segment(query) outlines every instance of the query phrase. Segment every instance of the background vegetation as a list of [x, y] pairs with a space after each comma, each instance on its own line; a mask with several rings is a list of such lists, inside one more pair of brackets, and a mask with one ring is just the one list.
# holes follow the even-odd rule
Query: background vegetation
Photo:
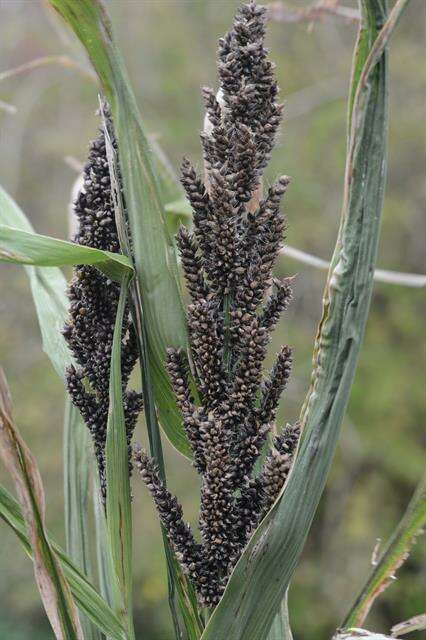
[[[304, 556], [292, 584], [290, 607], [295, 638], [329, 637], [367, 573], [373, 546], [393, 529], [424, 466], [424, 386], [422, 379], [424, 356], [424, 291], [377, 283], [361, 359], [336, 460]], [[287, 111], [281, 138], [268, 171], [271, 177], [282, 171], [294, 177], [285, 205], [289, 220], [288, 243], [327, 259], [331, 253], [337, 229], [345, 155], [345, 106], [355, 24], [328, 18], [309, 29], [307, 24], [271, 24], [269, 41]], [[228, 27], [238, 3], [230, 0], [159, 0], [135, 2], [124, 0], [109, 3], [116, 34], [125, 55], [148, 131], [161, 143], [176, 171], [183, 153], [201, 163], [197, 133], [202, 125], [201, 85], [215, 83], [215, 41]], [[0, 172], [2, 184], [30, 216], [38, 232], [67, 237], [67, 204], [76, 173], [65, 160], [66, 155], [84, 161], [88, 142], [96, 128], [96, 85], [76, 70], [52, 64], [4, 81], [0, 85], [0, 147]], [[426, 70], [423, 65], [426, 5], [413, 1], [394, 38], [391, 53], [391, 113], [389, 177], [379, 260], [380, 267], [415, 272], [424, 272], [425, 137], [424, 127]], [[17, 423], [39, 461], [47, 493], [49, 526], [57, 539], [63, 540], [61, 450], [63, 389], [41, 349], [37, 324], [23, 269], [2, 265], [0, 292], [0, 354], [14, 394]], [[135, 482], [135, 597], [137, 630], [150, 640], [170, 638], [165, 575], [158, 524], [144, 486]], [[282, 419], [295, 419], [307, 388], [313, 339], [321, 308], [321, 297], [325, 274], [287, 258], [281, 262], [282, 274], [298, 273], [294, 303], [274, 337], [272, 351], [285, 341], [295, 346], [295, 372], [282, 409]], [[0, 5], [0, 72], [41, 56], [72, 53], [88, 68], [76, 42], [36, 0], [4, 0]], [[53, 638], [38, 597], [31, 566], [12, 533], [1, 524], [0, 567], [0, 636], [13, 640]], [[395, 583], [376, 606], [368, 625], [382, 630], [423, 610], [426, 577], [419, 568], [426, 540], [421, 537]], [[182, 496], [187, 517], [196, 516], [197, 477], [179, 455], [165, 444], [171, 486]], [[9, 484], [5, 473], [0, 469], [0, 481]], [[136, 437], [145, 439], [141, 423]]]

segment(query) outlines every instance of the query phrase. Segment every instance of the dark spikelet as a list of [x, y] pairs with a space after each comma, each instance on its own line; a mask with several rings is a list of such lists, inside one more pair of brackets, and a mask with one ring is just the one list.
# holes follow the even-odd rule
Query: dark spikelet
[[193, 210], [193, 217], [195, 232], [199, 246], [204, 256], [209, 256], [213, 249], [211, 239], [209, 235], [209, 229], [212, 223], [212, 216], [210, 199], [204, 184], [197, 174], [194, 168], [188, 160], [184, 159], [181, 169], [181, 181]]
[[222, 337], [223, 329], [215, 317], [216, 308], [206, 300], [201, 301], [188, 307], [188, 324], [191, 336], [191, 346], [195, 365], [197, 370], [199, 382], [199, 389], [202, 395], [206, 408], [211, 409], [222, 399], [226, 381], [225, 371], [223, 363], [223, 346]]
[[269, 423], [261, 423], [251, 415], [246, 421], [245, 425], [240, 428], [232, 447], [232, 451], [234, 463], [233, 466], [234, 486], [239, 487], [244, 485], [245, 479], [251, 475], [255, 464], [258, 459], [266, 440], [271, 427]]
[[259, 221], [257, 243], [259, 254], [260, 262], [262, 294], [270, 283], [272, 268], [277, 257], [279, 251], [283, 244], [283, 236], [286, 226], [286, 221], [284, 216], [280, 212], [280, 205], [282, 197], [286, 191], [290, 179], [286, 176], [282, 176], [269, 190], [266, 199], [261, 203], [259, 213]]
[[211, 563], [221, 575], [226, 575], [235, 552], [235, 521], [233, 487], [229, 448], [222, 424], [211, 415], [202, 425], [202, 433], [206, 463], [206, 468], [202, 479], [200, 516], [199, 525], [206, 556]]
[[241, 493], [236, 502], [236, 507], [239, 519], [241, 548], [243, 548], [254, 530], [270, 509], [277, 498], [283, 487], [291, 469], [300, 436], [300, 426], [297, 422], [295, 425], [287, 425], [282, 434], [274, 438], [273, 444], [266, 457], [259, 475], [255, 478], [249, 479], [241, 489]]
[[236, 257], [237, 227], [237, 219], [234, 213], [233, 202], [233, 193], [228, 189], [227, 182], [219, 170], [212, 170], [209, 175], [210, 185], [210, 197], [215, 214], [214, 221], [210, 226], [210, 232], [213, 243], [214, 252], [208, 263], [208, 274], [210, 279], [211, 289], [215, 290], [217, 294], [228, 293], [232, 285], [233, 273]]
[[256, 167], [258, 153], [255, 136], [252, 130], [247, 126], [243, 124], [239, 124], [235, 131], [236, 152], [233, 167], [233, 172], [229, 177], [231, 188], [234, 194], [234, 203], [237, 208], [242, 203], [248, 203], [251, 199], [260, 179], [260, 172], [258, 169], [253, 171], [253, 167]]
[[171, 348], [167, 349], [167, 359], [166, 364], [167, 368], [174, 392], [176, 396], [177, 402], [183, 414], [187, 413], [193, 406], [193, 399], [190, 392], [188, 382], [188, 369], [184, 359], [182, 351]]
[[273, 282], [275, 289], [268, 299], [264, 308], [261, 313], [260, 322], [261, 326], [270, 331], [275, 327], [283, 311], [287, 309], [292, 297], [291, 278], [287, 278], [282, 281], [274, 278]]
[[241, 488], [241, 493], [236, 502], [236, 512], [238, 516], [238, 525], [240, 533], [239, 540], [240, 548], [244, 547], [251, 533], [257, 526], [259, 519], [259, 515], [263, 508], [264, 502], [264, 498], [261, 481], [257, 478], [252, 478], [247, 481], [246, 485]]
[[280, 397], [288, 382], [290, 376], [292, 363], [292, 350], [287, 346], [283, 346], [278, 354], [269, 378], [267, 378], [262, 386], [261, 400], [260, 403], [259, 416], [262, 422], [271, 422], [275, 417], [275, 413]]
[[251, 324], [246, 330], [244, 336], [245, 340], [235, 372], [232, 388], [229, 397], [234, 411], [238, 411], [238, 416], [242, 416], [252, 408], [256, 393], [262, 378], [262, 367], [266, 352], [268, 337], [266, 329], [260, 325], [258, 318], [253, 318]]
[[[278, 495], [287, 476], [295, 446], [287, 430], [268, 447], [268, 435], [273, 428], [278, 402], [290, 374], [291, 354], [289, 347], [283, 347], [269, 378], [263, 379], [263, 365], [271, 332], [291, 299], [291, 279], [273, 280], [273, 268], [282, 244], [287, 221], [279, 208], [290, 180], [285, 176], [279, 178], [262, 198], [262, 172], [268, 162], [282, 115], [282, 107], [277, 101], [278, 89], [264, 44], [265, 10], [252, 1], [239, 10], [231, 30], [219, 43], [219, 92], [203, 88], [206, 111], [205, 127], [201, 136], [204, 159], [204, 180], [199, 176], [188, 160], [183, 161], [181, 180], [193, 210], [194, 234], [181, 228], [177, 239], [188, 289], [192, 300], [187, 313], [192, 368], [197, 393], [190, 394], [187, 365], [181, 353], [169, 349], [167, 360], [170, 378], [183, 419], [183, 424], [193, 453], [194, 465], [201, 477], [201, 493], [199, 523], [201, 543], [196, 546], [182, 522], [182, 513], [145, 461], [144, 472], [162, 520], [183, 567], [190, 576], [202, 604], [213, 606], [218, 603], [231, 571], [255, 528]], [[256, 464], [264, 451], [265, 462], [259, 477], [255, 475]]]
[[[78, 366], [69, 367], [66, 373], [68, 391], [74, 404], [79, 410], [93, 437], [100, 478], [101, 489], [104, 500], [106, 495], [105, 472], [105, 449], [109, 399], [109, 376], [113, 337], [120, 287], [92, 266], [76, 266], [68, 291], [68, 296], [70, 303], [69, 318], [63, 332], [65, 339]], [[120, 249], [114, 214], [110, 179], [103, 131], [90, 145], [88, 161], [85, 166], [83, 188], [73, 206], [79, 225], [74, 241], [79, 244], [118, 253]], [[129, 446], [138, 415], [142, 408], [142, 395], [133, 391], [125, 391], [129, 377], [138, 357], [135, 333], [130, 321], [129, 311], [126, 309], [123, 325], [122, 366], [123, 398], [127, 436]]]
[[184, 428], [190, 444], [193, 455], [195, 468], [201, 473], [205, 470], [205, 463], [200, 428], [200, 419], [189, 388], [188, 379], [189, 376], [188, 367], [183, 355], [182, 351], [171, 348], [167, 349], [167, 357], [166, 364], [172, 386], [176, 397], [177, 403], [182, 413]]
[[188, 525], [185, 524], [182, 518], [183, 515], [182, 508], [175, 497], [168, 491], [161, 479], [158, 468], [152, 459], [141, 448], [134, 447], [134, 458], [136, 466], [140, 474], [151, 494], [157, 507], [162, 523], [166, 530], [169, 538], [177, 552], [183, 556], [182, 561], [187, 569], [192, 562], [197, 562], [200, 549], [196, 542]]
[[294, 456], [300, 436], [300, 426], [297, 422], [295, 425], [287, 425], [281, 434], [274, 439], [273, 446], [267, 455], [260, 474], [257, 480], [258, 493], [256, 499], [260, 501], [261, 505], [259, 512], [259, 521], [265, 516], [278, 496], [289, 474], [293, 461]]
[[207, 87], [203, 87], [202, 90], [203, 97], [205, 102], [206, 112], [212, 126], [214, 127], [218, 127], [221, 125], [222, 115], [222, 111], [213, 89]]
[[201, 603], [205, 606], [210, 607], [216, 604], [223, 590], [223, 586], [218, 579], [217, 573], [211, 568], [209, 562], [205, 560], [201, 545], [196, 542], [189, 526], [183, 520], [183, 513], [182, 508], [178, 501], [168, 490], [161, 479], [157, 466], [151, 458], [140, 447], [135, 447], [134, 458], [135, 464], [155, 503], [159, 515], [169, 540], [173, 547], [180, 564], [195, 586], [200, 596]]
[[203, 261], [199, 255], [198, 245], [194, 234], [183, 226], [181, 226], [176, 237], [176, 239], [182, 261], [182, 265], [185, 276], [187, 287], [193, 301], [194, 302], [207, 296], [207, 289], [205, 281]]

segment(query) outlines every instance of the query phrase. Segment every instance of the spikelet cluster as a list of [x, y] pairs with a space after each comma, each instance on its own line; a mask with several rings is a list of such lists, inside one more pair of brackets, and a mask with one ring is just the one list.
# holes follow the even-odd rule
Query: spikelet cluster
[[[253, 531], [278, 496], [288, 475], [299, 436], [299, 426], [288, 426], [271, 441], [269, 434], [273, 425], [280, 396], [287, 384], [291, 369], [292, 353], [288, 345], [281, 348], [269, 376], [263, 377], [263, 363], [271, 332], [291, 299], [291, 279], [278, 280], [272, 277], [274, 262], [282, 245], [285, 222], [279, 204], [290, 180], [285, 176], [280, 177], [261, 198], [261, 177], [272, 150], [282, 114], [282, 106], [277, 101], [278, 89], [264, 43], [266, 10], [251, 2], [239, 10], [231, 30], [219, 43], [219, 94], [206, 87], [203, 91], [208, 122], [202, 137], [206, 177], [200, 177], [187, 159], [183, 163], [181, 180], [193, 210], [194, 230], [180, 229], [177, 239], [191, 302], [188, 308], [188, 327], [195, 378], [201, 403], [195, 404], [188, 381], [188, 364], [181, 352], [171, 349], [167, 353], [168, 370], [193, 455], [194, 465], [201, 477], [201, 498], [199, 522], [201, 541], [197, 543], [183, 519], [181, 506], [163, 485], [153, 462], [141, 450], [136, 453], [137, 465], [152, 494], [162, 522], [184, 569], [194, 584], [202, 605], [213, 608], [219, 600], [231, 571]], [[256, 473], [255, 465], [270, 442], [261, 470]]]
[[[114, 327], [120, 290], [120, 286], [93, 266], [83, 265], [75, 267], [72, 279], [68, 289], [69, 306], [69, 317], [63, 332], [76, 364], [69, 367], [66, 372], [67, 386], [72, 402], [79, 410], [93, 438], [103, 498], [106, 494], [105, 463], [105, 451], [109, 396], [109, 379]], [[74, 212], [78, 221], [78, 229], [74, 241], [79, 244], [116, 253], [120, 252], [112, 198], [110, 177], [103, 131], [99, 131], [97, 137], [90, 145], [88, 160], [84, 168], [84, 179], [83, 186], [74, 204]], [[131, 456], [130, 442], [138, 415], [142, 408], [142, 395], [133, 391], [125, 390], [138, 356], [135, 332], [131, 323], [128, 309], [126, 309], [123, 325], [122, 366], [123, 399], [129, 451], [129, 469]]]

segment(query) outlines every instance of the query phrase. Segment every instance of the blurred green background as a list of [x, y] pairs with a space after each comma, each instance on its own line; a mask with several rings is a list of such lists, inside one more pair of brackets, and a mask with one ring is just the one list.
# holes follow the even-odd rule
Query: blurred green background
[[[290, 593], [291, 620], [296, 639], [330, 638], [367, 573], [377, 537], [385, 539], [396, 524], [424, 468], [424, 434], [425, 291], [377, 283], [364, 345], [336, 460]], [[268, 180], [283, 172], [294, 178], [284, 206], [289, 219], [288, 244], [327, 259], [331, 255], [338, 225], [344, 167], [346, 99], [356, 25], [334, 17], [314, 24], [270, 24], [268, 40], [287, 110], [280, 139], [267, 172]], [[118, 0], [108, 2], [118, 40], [124, 53], [148, 132], [155, 136], [169, 156], [176, 171], [184, 153], [201, 166], [199, 134], [203, 116], [200, 88], [204, 83], [216, 86], [215, 55], [218, 37], [228, 29], [238, 3], [231, 0]], [[67, 237], [67, 207], [76, 173], [65, 157], [84, 161], [89, 139], [96, 133], [97, 86], [74, 70], [51, 64], [0, 82], [0, 181], [27, 213], [38, 232]], [[379, 259], [381, 268], [424, 273], [426, 167], [425, 92], [426, 85], [425, 46], [426, 2], [413, 0], [392, 41], [390, 61], [390, 125], [389, 172]], [[21, 268], [0, 266], [0, 354], [12, 389], [18, 425], [39, 461], [47, 495], [49, 528], [63, 542], [61, 435], [64, 390], [40, 347], [39, 331], [25, 275]], [[150, 640], [167, 640], [172, 637], [167, 603], [165, 570], [158, 524], [146, 489], [134, 479], [135, 601], [138, 637]], [[294, 302], [274, 336], [271, 354], [285, 341], [295, 347], [295, 370], [281, 409], [281, 420], [295, 420], [309, 383], [313, 340], [320, 314], [325, 273], [287, 258], [281, 260], [278, 270], [282, 275], [297, 273]], [[0, 0], [0, 72], [41, 56], [67, 53], [87, 64], [73, 37], [38, 0]], [[11, 640], [45, 640], [53, 638], [38, 598], [31, 567], [15, 536], [0, 521], [0, 639]], [[396, 581], [380, 599], [368, 620], [369, 628], [388, 632], [391, 625], [421, 612], [426, 607], [425, 536], [419, 539]], [[182, 500], [188, 521], [196, 522], [198, 485], [194, 471], [165, 443], [170, 484]], [[11, 485], [0, 467], [0, 482]], [[136, 437], [144, 441], [142, 423]], [[292, 2], [299, 9], [309, 3]]]

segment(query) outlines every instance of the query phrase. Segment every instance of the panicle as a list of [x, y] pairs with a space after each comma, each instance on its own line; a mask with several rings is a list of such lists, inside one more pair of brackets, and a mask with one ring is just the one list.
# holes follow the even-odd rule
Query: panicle
[[[182, 521], [182, 510], [161, 482], [150, 458], [139, 456], [138, 465], [157, 506], [158, 512], [183, 568], [191, 578], [201, 603], [210, 606], [218, 603], [231, 571], [254, 530], [278, 496], [289, 473], [300, 431], [299, 427], [288, 427], [267, 446], [268, 435], [274, 425], [279, 398], [288, 381], [292, 356], [289, 346], [283, 347], [269, 376], [264, 379], [263, 366], [270, 335], [291, 298], [291, 279], [277, 280], [271, 274], [282, 243], [286, 222], [279, 205], [290, 181], [286, 175], [273, 182], [262, 199], [261, 175], [270, 157], [282, 115], [282, 107], [277, 101], [278, 89], [264, 43], [265, 29], [265, 9], [250, 1], [239, 10], [231, 30], [219, 43], [219, 92], [203, 88], [206, 111], [205, 129], [201, 137], [205, 174], [203, 180], [186, 158], [182, 165], [181, 180], [193, 210], [193, 232], [182, 228], [176, 237], [190, 299], [187, 316], [194, 390], [189, 381], [189, 364], [182, 353], [170, 348], [167, 355], [167, 366], [196, 469], [202, 478], [199, 523], [201, 541], [197, 544]], [[256, 464], [265, 448], [264, 464], [256, 475]]]
[[[109, 377], [114, 327], [120, 290], [119, 285], [112, 281], [93, 266], [82, 265], [74, 268], [73, 276], [68, 289], [69, 315], [63, 334], [76, 363], [68, 368], [66, 373], [67, 387], [72, 401], [79, 410], [93, 437], [103, 499], [106, 495], [105, 462], [105, 450], [109, 400]], [[121, 252], [114, 215], [110, 177], [103, 130], [90, 145], [88, 159], [84, 168], [83, 186], [74, 204], [74, 212], [78, 221], [78, 229], [74, 241], [79, 244], [116, 253]], [[122, 368], [123, 400], [127, 437], [129, 446], [138, 415], [142, 408], [142, 395], [133, 391], [126, 391], [128, 380], [138, 357], [138, 353], [134, 328], [130, 320], [130, 310], [126, 309], [123, 325], [122, 350]], [[129, 448], [129, 470], [131, 452]]]

